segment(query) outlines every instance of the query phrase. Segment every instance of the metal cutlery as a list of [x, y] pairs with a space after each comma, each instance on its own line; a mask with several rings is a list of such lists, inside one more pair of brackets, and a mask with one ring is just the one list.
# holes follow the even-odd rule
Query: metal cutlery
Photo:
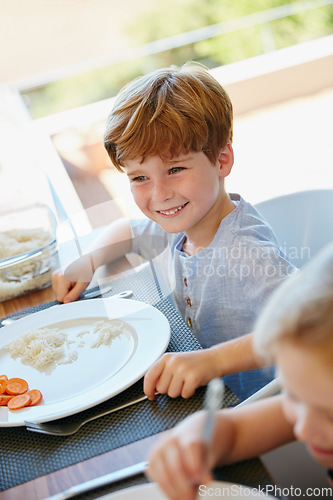
[[[93, 298], [97, 298], [109, 292], [112, 288], [113, 287], [105, 287], [107, 288], [103, 288], [92, 291], [87, 291], [82, 294], [81, 295], [79, 299], [80, 300], [90, 299]], [[129, 298], [133, 295], [133, 291], [131, 290], [126, 290], [119, 293], [110, 296], [107, 298]]]
[[147, 468], [148, 462], [141, 462], [136, 464], [110, 473], [85, 482], [74, 486], [62, 492], [47, 498], [46, 500], [65, 500], [69, 498], [75, 497], [75, 496], [91, 490], [97, 488], [122, 480], [132, 477], [145, 472]]
[[79, 300], [92, 298], [96, 298], [102, 295], [111, 291], [113, 287], [111, 285], [107, 285], [105, 286], [97, 287], [92, 290], [87, 289], [80, 295]]
[[61, 436], [67, 436], [71, 435], [75, 433], [85, 424], [103, 416], [110, 414], [117, 411], [128, 407], [147, 399], [147, 395], [142, 395], [135, 399], [123, 404], [118, 405], [110, 410], [104, 411], [98, 414], [88, 418], [83, 418], [81, 421], [72, 423], [52, 423], [54, 422], [46, 423], [40, 423], [25, 421], [26, 429], [30, 431], [47, 434]]
[[[108, 287], [106, 288], [100, 289], [92, 291], [85, 292], [81, 295], [79, 300], [91, 299], [92, 298], [97, 298], [110, 291], [113, 287]], [[11, 324], [16, 321], [30, 314], [31, 313], [23, 313], [13, 317], [1, 320], [0, 319], [0, 324], [4, 326]], [[133, 290], [126, 290], [124, 291], [110, 296], [107, 298], [130, 298], [133, 294]]]

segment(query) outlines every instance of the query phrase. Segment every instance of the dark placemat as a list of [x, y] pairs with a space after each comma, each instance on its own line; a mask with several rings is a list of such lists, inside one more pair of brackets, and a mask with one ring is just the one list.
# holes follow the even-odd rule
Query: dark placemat
[[[43, 475], [66, 467], [152, 435], [172, 427], [192, 413], [202, 408], [204, 388], [200, 388], [195, 396], [188, 400], [183, 400], [182, 398], [172, 399], [164, 395], [157, 396], [155, 402], [145, 401], [110, 415], [105, 416], [83, 426], [76, 434], [66, 437], [51, 436], [27, 431], [24, 427], [1, 429], [0, 481], [2, 490], [6, 489]], [[235, 404], [235, 396], [229, 391], [226, 395], [225, 404]], [[116, 396], [110, 408], [119, 400]], [[92, 414], [94, 410], [88, 410], [84, 413]], [[104, 409], [108, 406], [107, 402], [102, 404]], [[65, 419], [74, 419], [79, 417], [73, 416]], [[121, 399], [125, 398], [122, 394]]]

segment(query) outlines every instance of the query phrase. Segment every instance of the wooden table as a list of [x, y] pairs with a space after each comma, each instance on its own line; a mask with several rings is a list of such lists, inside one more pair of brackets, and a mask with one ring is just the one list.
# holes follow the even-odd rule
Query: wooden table
[[55, 300], [55, 296], [51, 286], [42, 290], [19, 297], [0, 303], [0, 319], [4, 317], [15, 313], [25, 309], [39, 305], [43, 303], [49, 302]]
[[[163, 433], [161, 433], [123, 447], [111, 451], [74, 465], [25, 483], [16, 487], [7, 490], [0, 493], [1, 500], [21, 500], [24, 498], [29, 499], [40, 500], [70, 487], [74, 485], [127, 466], [137, 463], [146, 459], [150, 447]], [[43, 303], [55, 300], [55, 296], [51, 287], [43, 290], [0, 303], [0, 318], [20, 311], [26, 308], [36, 306]]]
[[0, 493], [1, 500], [16, 500], [29, 499], [39, 500], [47, 498], [49, 496], [62, 491], [72, 486], [94, 478], [142, 461], [147, 458], [148, 451], [154, 442], [156, 442], [164, 432], [111, 451], [74, 465], [52, 473], [7, 490]]

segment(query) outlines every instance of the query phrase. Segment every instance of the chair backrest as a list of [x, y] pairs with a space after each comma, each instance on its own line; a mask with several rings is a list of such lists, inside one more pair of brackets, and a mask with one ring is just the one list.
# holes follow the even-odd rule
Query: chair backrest
[[254, 205], [257, 209], [271, 226], [288, 258], [297, 267], [301, 267], [323, 247], [328, 243], [333, 241], [333, 189], [324, 189], [320, 190], [315, 190], [303, 191], [281, 196]]

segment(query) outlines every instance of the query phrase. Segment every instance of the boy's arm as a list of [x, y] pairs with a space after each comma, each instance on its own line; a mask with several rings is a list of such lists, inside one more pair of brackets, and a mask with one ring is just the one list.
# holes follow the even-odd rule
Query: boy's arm
[[[226, 415], [234, 431], [234, 436], [231, 448], [227, 450], [217, 446], [216, 464], [226, 464], [233, 463], [255, 457], [268, 452], [277, 447], [292, 441], [295, 439], [292, 424], [286, 418], [283, 411], [283, 406], [284, 394], [281, 394], [246, 405], [226, 410]], [[216, 438], [216, 443], [222, 443], [225, 433], [224, 425], [217, 425]]]
[[216, 377], [220, 378], [224, 376], [242, 371], [258, 368], [259, 366], [255, 354], [253, 350], [252, 341], [253, 334], [248, 334], [239, 338], [231, 340], [201, 351], [197, 351], [181, 353], [167, 353], [150, 368], [146, 374], [144, 380], [144, 391], [149, 399], [154, 399], [155, 392], [166, 393], [171, 397], [176, 397], [181, 396], [185, 398], [191, 397], [197, 388], [207, 384], [211, 379]]
[[196, 498], [198, 485], [205, 484], [212, 479], [211, 471], [216, 465], [236, 462], [260, 455], [294, 439], [292, 427], [284, 416], [282, 408], [282, 396], [277, 396], [240, 408], [220, 411], [216, 420], [214, 435], [208, 447], [202, 440], [204, 422], [206, 417], [205, 412], [199, 412], [187, 418], [168, 433], [165, 439], [157, 444], [150, 454], [149, 461], [148, 475], [153, 481], [157, 481], [170, 498]]
[[132, 243], [132, 236], [131, 227], [128, 219], [123, 218], [116, 221], [109, 225], [90, 247], [84, 255], [68, 266], [65, 271], [59, 269], [52, 274], [52, 284], [56, 297], [59, 302], [71, 302], [76, 300], [90, 283], [96, 269], [102, 265], [116, 260], [123, 256], [131, 251]]

